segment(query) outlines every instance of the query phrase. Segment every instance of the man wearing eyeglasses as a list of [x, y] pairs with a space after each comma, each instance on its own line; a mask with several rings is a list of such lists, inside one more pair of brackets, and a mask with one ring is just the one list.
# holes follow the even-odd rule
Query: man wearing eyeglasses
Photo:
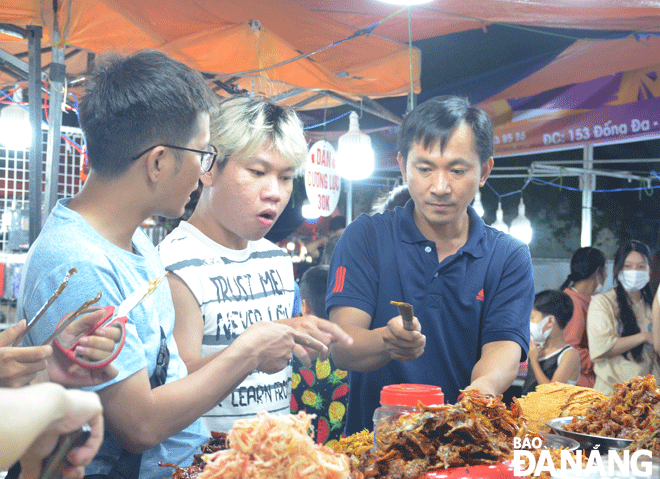
[[[213, 165], [216, 152], [210, 144], [209, 113], [215, 98], [199, 73], [157, 51], [142, 51], [126, 57], [115, 55], [103, 56], [88, 81], [80, 112], [81, 126], [85, 133], [91, 170], [83, 189], [72, 198], [59, 201], [29, 252], [23, 275], [20, 311], [31, 318], [59, 284], [66, 271], [75, 266], [79, 271], [27, 338], [37, 345], [51, 333], [58, 321], [102, 290], [103, 296], [97, 305], [117, 307], [128, 295], [149, 280], [165, 272], [155, 247], [138, 226], [149, 216], [180, 217], [203, 172]], [[161, 479], [171, 473], [158, 464], [160, 461], [189, 467], [201, 444], [208, 440], [209, 432], [198, 418], [228, 395], [244, 376], [261, 364], [256, 356], [223, 355], [188, 375], [173, 336], [175, 313], [169, 286], [165, 281], [144, 302], [129, 312], [124, 347], [112, 364], [120, 371], [116, 378], [95, 388], [102, 401], [107, 429], [100, 451], [86, 471], [97, 478]], [[314, 346], [318, 341], [285, 325], [278, 325], [282, 354], [291, 354], [292, 343]]]
[[158, 247], [168, 272], [176, 313], [174, 334], [182, 357], [190, 371], [195, 371], [218, 355], [235, 354], [249, 358], [251, 354], [267, 357], [273, 355], [279, 328], [283, 324], [312, 335], [320, 343], [306, 350], [291, 343], [286, 357], [275, 356], [272, 361], [265, 361], [246, 377], [229, 396], [204, 416], [204, 422], [211, 430], [228, 432], [235, 420], [264, 411], [289, 414], [292, 371], [289, 361], [292, 351], [309, 366], [316, 355], [327, 358], [329, 345], [335, 341], [348, 346], [351, 340], [338, 326], [312, 315], [293, 318], [294, 286], [293, 265], [290, 256], [264, 237], [274, 224], [289, 200], [292, 191], [294, 174], [307, 155], [307, 146], [300, 121], [294, 111], [259, 98], [236, 96], [222, 101], [211, 123], [211, 139], [219, 151], [216, 161], [201, 177], [202, 187], [199, 200], [189, 221], [182, 222]]

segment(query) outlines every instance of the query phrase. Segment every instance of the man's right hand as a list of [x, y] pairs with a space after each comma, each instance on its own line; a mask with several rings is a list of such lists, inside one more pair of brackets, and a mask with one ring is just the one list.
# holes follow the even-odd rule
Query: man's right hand
[[406, 330], [401, 316], [396, 316], [389, 321], [387, 325], [383, 330], [383, 341], [386, 354], [393, 360], [404, 362], [416, 359], [422, 355], [425, 348], [426, 338], [421, 332], [421, 325], [416, 317], [413, 317], [413, 331]]
[[268, 374], [273, 374], [284, 369], [292, 358], [294, 347], [298, 345], [307, 348], [320, 349], [325, 348], [324, 344], [306, 333], [302, 333], [291, 327], [279, 322], [272, 322], [262, 321], [254, 324], [249, 327], [236, 339], [234, 343], [246, 343], [257, 355], [257, 369]]

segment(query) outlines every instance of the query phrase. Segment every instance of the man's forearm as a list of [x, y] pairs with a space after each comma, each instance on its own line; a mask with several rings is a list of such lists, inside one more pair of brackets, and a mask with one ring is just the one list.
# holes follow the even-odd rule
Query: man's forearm
[[472, 373], [471, 384], [465, 389], [478, 389], [483, 393], [497, 395], [504, 393], [511, 385], [517, 376], [520, 360], [521, 349], [519, 345], [512, 341], [497, 341], [485, 345], [482, 349], [482, 356], [473, 369]]
[[331, 351], [332, 357], [334, 362], [338, 368], [350, 371], [367, 372], [376, 370], [390, 362], [390, 357], [386, 354], [383, 343], [382, 328], [372, 330], [368, 330], [357, 326], [349, 325], [344, 325], [343, 328], [353, 339], [353, 344], [349, 347], [341, 347], [337, 345], [331, 345]]
[[231, 393], [256, 366], [256, 362], [252, 361], [249, 355], [229, 350], [226, 354], [215, 356], [213, 360], [194, 373], [178, 380], [153, 389], [149, 388], [146, 370], [141, 371], [120, 382], [99, 391], [106, 413], [106, 424], [123, 447], [130, 452], [140, 453], [158, 444], [187, 427]]

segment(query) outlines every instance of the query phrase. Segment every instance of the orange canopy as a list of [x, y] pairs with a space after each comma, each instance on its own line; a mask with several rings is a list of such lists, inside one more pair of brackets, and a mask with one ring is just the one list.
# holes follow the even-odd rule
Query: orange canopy
[[[219, 93], [224, 94], [223, 89], [242, 90], [271, 97], [281, 95], [280, 103], [312, 108], [338, 105], [343, 97], [359, 102], [361, 97], [374, 98], [404, 95], [411, 90], [411, 59], [413, 89], [419, 93], [420, 53], [415, 47], [410, 52], [407, 45], [374, 35], [356, 34], [356, 29], [341, 24], [323, 15], [308, 10], [292, 0], [249, 0], [165, 0], [153, 1], [119, 0], [65, 0], [60, 3], [57, 17], [61, 42], [69, 55], [77, 49], [99, 54], [109, 51], [129, 52], [142, 48], [157, 48], [209, 75]], [[7, 0], [0, 14], [0, 22], [21, 26], [38, 24], [44, 28], [43, 46], [50, 46], [54, 40], [52, 11], [46, 11], [50, 2]], [[0, 48], [13, 54], [23, 54], [27, 51], [26, 42], [0, 33]], [[76, 54], [77, 61], [67, 61], [67, 73], [71, 75], [82, 73], [88, 64]], [[15, 78], [0, 78], [2, 84], [14, 83]], [[332, 97], [317, 94], [326, 91], [334, 92]], [[44, 57], [42, 64], [49, 63], [49, 57]]]

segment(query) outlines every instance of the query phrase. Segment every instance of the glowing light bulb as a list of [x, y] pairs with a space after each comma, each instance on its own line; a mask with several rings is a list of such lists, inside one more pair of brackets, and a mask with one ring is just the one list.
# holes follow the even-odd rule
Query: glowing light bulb
[[505, 222], [503, 220], [503, 211], [501, 205], [501, 201], [499, 201], [498, 204], [498, 208], [496, 212], [496, 220], [490, 225], [494, 228], [503, 232], [508, 233], [509, 229]]
[[530, 220], [525, 215], [525, 205], [521, 196], [517, 217], [513, 219], [510, 230], [510, 234], [527, 244], [530, 243], [533, 235], [533, 231]]

